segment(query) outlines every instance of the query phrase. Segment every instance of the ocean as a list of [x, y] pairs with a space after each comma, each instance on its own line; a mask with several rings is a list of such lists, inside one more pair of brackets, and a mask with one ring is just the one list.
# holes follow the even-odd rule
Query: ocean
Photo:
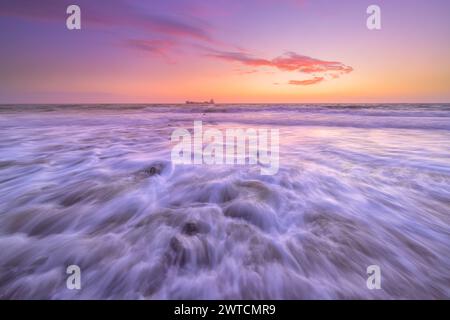
[[[450, 104], [371, 104], [365, 105], [237, 104], [209, 106], [208, 105], [0, 105], [0, 299], [386, 299], [450, 298]], [[171, 134], [178, 128], [192, 129], [195, 121], [202, 121], [204, 127], [222, 130], [229, 128], [279, 129], [279, 169], [274, 175], [261, 175], [260, 164], [174, 164], [171, 160]], [[81, 290], [69, 290], [66, 285], [68, 265], [80, 266]], [[381, 289], [369, 289], [367, 267], [377, 265], [381, 272]]]

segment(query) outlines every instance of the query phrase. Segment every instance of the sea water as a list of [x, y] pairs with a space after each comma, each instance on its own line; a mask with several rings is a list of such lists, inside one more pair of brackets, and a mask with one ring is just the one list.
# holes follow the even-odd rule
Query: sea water
[[[259, 299], [450, 298], [450, 105], [295, 105], [268, 105], [102, 105], [0, 106], [0, 298], [81, 299]], [[202, 121], [204, 127], [225, 130], [231, 128], [279, 129], [279, 170], [274, 176], [261, 175], [259, 165], [178, 165], [171, 162], [171, 133], [178, 128], [192, 128], [194, 121]], [[66, 267], [77, 264], [81, 271], [81, 290], [69, 290], [66, 286]], [[366, 284], [369, 265], [378, 265], [381, 271], [381, 290], [369, 290]]]

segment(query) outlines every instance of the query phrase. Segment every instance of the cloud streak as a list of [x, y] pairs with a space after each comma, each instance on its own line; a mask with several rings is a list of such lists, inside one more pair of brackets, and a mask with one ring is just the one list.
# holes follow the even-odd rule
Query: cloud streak
[[324, 77], [314, 77], [313, 79], [303, 80], [291, 80], [290, 79], [289, 84], [294, 85], [299, 85], [304, 86], [313, 85], [321, 82], [325, 80]]
[[163, 40], [155, 39], [151, 40], [145, 39], [128, 39], [123, 41], [123, 45], [129, 48], [143, 51], [149, 53], [162, 56], [167, 58], [176, 44], [175, 42], [168, 40]]
[[[107, 28], [122, 27], [130, 28], [141, 32], [177, 38], [186, 38], [208, 42], [214, 42], [209, 32], [210, 26], [206, 23], [196, 18], [177, 15], [164, 14], [158, 13], [146, 14], [130, 1], [120, 0], [111, 1], [106, 4], [102, 2], [96, 2], [84, 0], [78, 0], [77, 3], [82, 9], [82, 13], [83, 25], [87, 27]], [[65, 17], [65, 8], [74, 1], [64, 0], [43, 0], [39, 1], [29, 0], [22, 0], [20, 1], [3, 1], [0, 4], [0, 16], [4, 16], [13, 17], [30, 20], [47, 21], [60, 23]]]
[[205, 55], [218, 59], [224, 60], [230, 62], [236, 62], [253, 67], [268, 67], [275, 68], [281, 71], [292, 72], [297, 72], [315, 75], [314, 79], [304, 80], [291, 80], [288, 84], [299, 85], [310, 85], [319, 83], [323, 81], [327, 78], [334, 79], [338, 78], [342, 75], [347, 74], [353, 71], [352, 67], [337, 61], [328, 61], [310, 57], [292, 52], [288, 52], [280, 56], [273, 59], [266, 59], [257, 57], [241, 52], [225, 52], [210, 50], [210, 52]]

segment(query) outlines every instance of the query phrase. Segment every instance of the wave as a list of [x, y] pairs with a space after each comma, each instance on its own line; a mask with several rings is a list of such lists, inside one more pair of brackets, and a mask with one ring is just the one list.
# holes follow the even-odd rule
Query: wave
[[[174, 165], [170, 160], [170, 135], [175, 126], [189, 126], [198, 114], [180, 115], [179, 107], [146, 107], [134, 109], [108, 109], [92, 107], [83, 111], [11, 111], [0, 113], [0, 244], [0, 299], [263, 299], [450, 298], [450, 216], [450, 157], [448, 149], [450, 134], [438, 117], [428, 117], [420, 120], [409, 117], [369, 116], [331, 112], [303, 112], [295, 119], [296, 111], [286, 111], [270, 106], [272, 112], [255, 113], [252, 106], [236, 106], [240, 113], [209, 113], [203, 121], [214, 128], [257, 126], [280, 127], [280, 170], [275, 176], [261, 176], [257, 165], [221, 166], [195, 165]], [[67, 265], [79, 265], [82, 273], [82, 290], [68, 290], [65, 285]], [[382, 273], [382, 290], [368, 290], [366, 268], [370, 265], [379, 265]]]

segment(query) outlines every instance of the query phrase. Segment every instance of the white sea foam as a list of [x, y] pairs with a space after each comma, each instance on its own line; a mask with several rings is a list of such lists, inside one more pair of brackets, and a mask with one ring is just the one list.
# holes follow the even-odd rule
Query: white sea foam
[[[0, 110], [0, 298], [91, 298], [154, 299], [275, 298], [450, 298], [450, 109], [448, 105], [338, 106], [312, 105], [235, 105], [211, 107], [175, 106], [133, 106], [2, 106]], [[175, 165], [170, 162], [171, 134], [176, 127], [191, 127], [194, 120], [202, 120], [205, 126], [216, 128], [274, 128], [280, 130], [280, 168], [275, 176], [262, 176], [257, 165]], [[381, 266], [383, 290], [368, 290], [366, 286], [366, 267], [373, 264]], [[65, 268], [69, 265], [79, 265], [82, 273], [82, 290], [67, 290]]]

